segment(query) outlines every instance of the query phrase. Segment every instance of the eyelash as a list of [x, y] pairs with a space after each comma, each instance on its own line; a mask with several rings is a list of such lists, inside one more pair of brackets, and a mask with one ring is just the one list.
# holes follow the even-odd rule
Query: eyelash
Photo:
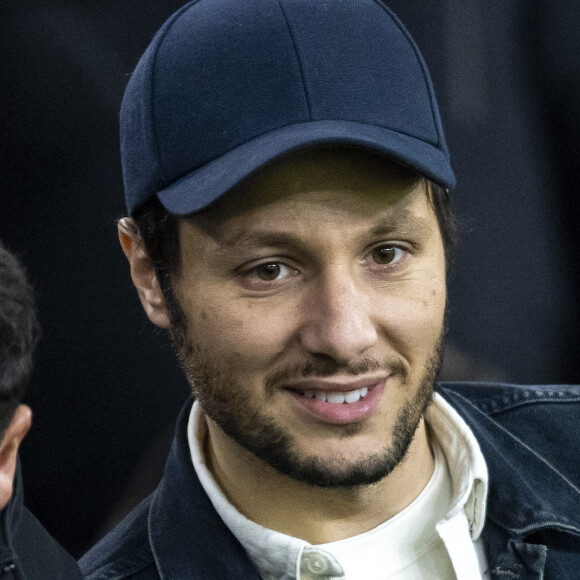
[[[265, 290], [273, 288], [282, 281], [299, 273], [297, 269], [292, 267], [282, 260], [274, 258], [255, 265], [241, 272], [242, 278], [250, 283], [254, 289], [258, 290], [263, 289]], [[405, 261], [405, 259], [409, 253], [409, 250], [399, 244], [391, 243], [382, 243], [371, 249], [366, 255], [362, 262], [367, 264], [370, 259], [374, 265], [374, 269], [378, 269], [382, 272], [389, 271], [399, 268], [401, 263]], [[372, 259], [372, 253], [382, 249], [394, 250], [400, 253], [399, 257], [393, 262], [382, 264]], [[260, 279], [258, 273], [259, 269], [269, 266], [276, 266], [280, 269], [286, 269], [287, 273], [280, 278], [279, 275], [271, 280]]]

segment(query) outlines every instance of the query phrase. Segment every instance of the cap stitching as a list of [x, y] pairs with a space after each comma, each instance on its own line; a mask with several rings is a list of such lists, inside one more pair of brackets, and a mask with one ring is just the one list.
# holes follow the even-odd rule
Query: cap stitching
[[309, 93], [304, 72], [300, 55], [294, 35], [287, 16], [285, 11], [280, 0], [278, 0], [278, 3], [286, 24], [292, 43], [296, 56], [304, 90], [308, 112], [309, 119], [313, 121], [312, 115], [311, 102]]
[[163, 33], [159, 38], [152, 62], [151, 66], [150, 101], [150, 105], [152, 121], [152, 129], [154, 142], [157, 155], [160, 177], [165, 182], [169, 182], [163, 167], [156, 123], [156, 118], [154, 112], [154, 91], [156, 74], [155, 73], [158, 54], [165, 39], [172, 27], [182, 14], [194, 5], [202, 0], [192, 0], [175, 13], [172, 18], [166, 24], [166, 28]]
[[409, 43], [414, 52], [421, 69], [425, 81], [427, 86], [431, 111], [438, 139], [437, 146], [445, 145], [445, 143], [437, 114], [436, 113], [436, 107], [434, 101], [434, 89], [423, 58], [415, 42], [400, 20], [388, 7], [383, 4], [381, 0], [373, 0], [376, 4], [386, 12], [405, 37]]

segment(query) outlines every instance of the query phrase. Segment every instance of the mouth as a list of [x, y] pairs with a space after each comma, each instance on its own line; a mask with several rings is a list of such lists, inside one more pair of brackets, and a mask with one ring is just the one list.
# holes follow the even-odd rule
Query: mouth
[[370, 378], [354, 380], [350, 377], [347, 381], [316, 379], [303, 381], [286, 387], [287, 390], [303, 412], [319, 421], [336, 424], [358, 422], [370, 418], [376, 411], [380, 400], [384, 391], [387, 378], [381, 377], [374, 377]]
[[336, 391], [312, 390], [298, 391], [303, 397], [320, 401], [332, 404], [348, 404], [357, 402], [367, 396], [369, 390], [367, 386], [362, 388], [346, 392]]

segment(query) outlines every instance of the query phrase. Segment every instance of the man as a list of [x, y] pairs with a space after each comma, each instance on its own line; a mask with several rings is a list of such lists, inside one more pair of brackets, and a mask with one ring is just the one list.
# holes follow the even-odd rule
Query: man
[[22, 481], [18, 461], [18, 449], [31, 424], [31, 409], [21, 403], [32, 368], [32, 355], [39, 336], [39, 328], [36, 315], [33, 292], [27, 281], [25, 273], [17, 258], [0, 243], [0, 432], [2, 436], [0, 443], [0, 568], [0, 579], [28, 580], [35, 579], [41, 580], [82, 578], [75, 561], [46, 531], [38, 521], [23, 505]]
[[580, 561], [579, 473], [575, 427], [580, 409], [580, 391], [575, 387], [517, 387], [501, 385], [434, 385], [441, 353], [446, 305], [446, 263], [455, 237], [446, 189], [455, 185], [433, 91], [424, 62], [404, 27], [381, 2], [372, 0], [200, 0], [187, 5], [168, 20], [151, 43], [128, 84], [121, 115], [122, 154], [129, 215], [119, 222], [119, 237], [143, 306], [152, 323], [169, 330], [196, 401], [183, 408], [161, 486], [80, 562], [87, 579], [284, 578], [572, 578]]

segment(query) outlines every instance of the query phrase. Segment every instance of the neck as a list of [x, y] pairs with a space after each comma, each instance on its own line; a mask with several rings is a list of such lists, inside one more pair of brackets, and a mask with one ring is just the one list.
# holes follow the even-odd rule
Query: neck
[[321, 488], [303, 483], [280, 473], [254, 456], [227, 436], [212, 421], [208, 419], [208, 435], [205, 447], [206, 462], [215, 480], [232, 505], [246, 517], [264, 527], [316, 544], [333, 542], [369, 531], [397, 514], [410, 504], [421, 492], [427, 484], [433, 472], [434, 464], [424, 420], [420, 424], [404, 461], [395, 468], [391, 473], [376, 484], [349, 488]]

